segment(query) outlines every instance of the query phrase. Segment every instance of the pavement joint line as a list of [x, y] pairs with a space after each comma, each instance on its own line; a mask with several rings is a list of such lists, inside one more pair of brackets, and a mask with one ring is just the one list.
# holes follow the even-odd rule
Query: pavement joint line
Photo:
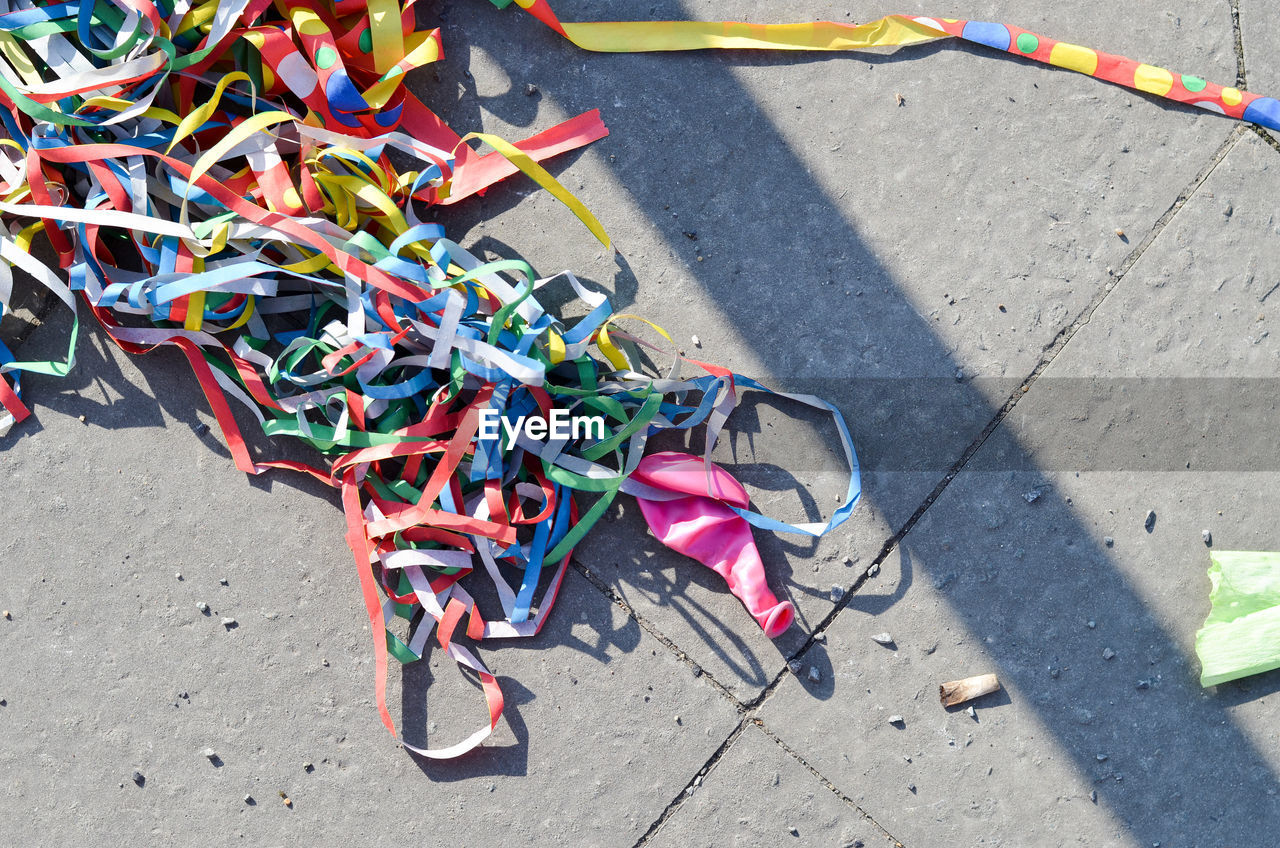
[[1229, 0], [1234, 42], [1234, 47], [1237, 63], [1236, 88], [1247, 91], [1247, 75], [1239, 8], [1239, 0]]
[[821, 782], [826, 788], [868, 820], [897, 848], [904, 845], [776, 735], [755, 715], [790, 672], [789, 664], [805, 654], [816, 642], [816, 635], [825, 631], [839, 614], [848, 606], [853, 596], [869, 579], [873, 570], [887, 558], [1000, 425], [1043, 371], [1049, 367], [1077, 331], [1083, 327], [1128, 272], [1247, 132], [1243, 126], [1237, 126], [1213, 154], [1206, 165], [1179, 194], [1168, 209], [1160, 216], [1143, 239], [1126, 257], [1112, 279], [1098, 292], [1070, 326], [1061, 330], [1045, 348], [1041, 358], [1030, 374], [1011, 395], [916, 511], [884, 545], [879, 553], [812, 632], [806, 641], [758, 696], [744, 703], [643, 617], [612, 588], [576, 559], [570, 561], [580, 574], [692, 670], [702, 677], [743, 714], [739, 723], [632, 847], [643, 848], [693, 793], [692, 789], [714, 768], [750, 724], [755, 724]]
[[1203, 168], [1178, 195], [1170, 206], [1156, 221], [1145, 236], [1122, 261], [1120, 267], [1070, 325], [1062, 329], [1045, 347], [1043, 354], [1026, 379], [1022, 380], [981, 432], [967, 448], [907, 521], [884, 544], [881, 550], [841, 599], [814, 629], [804, 644], [788, 659], [788, 663], [757, 697], [745, 705], [750, 710], [755, 711], [770, 697], [790, 671], [789, 666], [810, 650], [817, 640], [815, 636], [826, 631], [870, 577], [872, 571], [882, 564], [1002, 423], [1043, 372], [1048, 368], [1078, 330], [1088, 323], [1094, 313], [1172, 220], [1247, 132], [1246, 127], [1238, 125], [1228, 135]]
[[1078, 331], [1088, 323], [1096, 311], [1121, 282], [1127, 274], [1245, 134], [1248, 130], [1238, 125], [1230, 132], [1198, 174], [1179, 193], [1172, 203], [1156, 221], [1142, 240], [1130, 251], [1108, 282], [1099, 290], [1071, 324], [1061, 329], [1045, 347], [1041, 357], [1030, 373], [1009, 396], [981, 432], [967, 448], [918, 509], [887, 542], [873, 564], [881, 562], [905, 537], [1006, 418], [1039, 377], [1054, 361]]
[[852, 808], [874, 826], [886, 839], [890, 840], [894, 848], [905, 848], [904, 843], [882, 826], [865, 810], [813, 766], [793, 748], [782, 739], [760, 719], [754, 717], [749, 720], [784, 751], [793, 758], [826, 788], [841, 801]]
[[638, 612], [607, 583], [594, 574], [575, 558], [570, 561], [574, 569], [592, 585], [638, 624], [644, 631], [657, 640], [698, 678], [702, 679], [732, 704], [739, 713], [747, 713], [748, 707], [712, 675], [705, 667], [691, 659], [688, 654]]
[[1263, 140], [1267, 145], [1280, 152], [1280, 141], [1263, 127], [1256, 125], [1250, 125], [1250, 127], [1255, 134]]
[[723, 757], [752, 722], [751, 716], [744, 715], [737, 725], [697, 772], [689, 780], [633, 846], [633, 848], [644, 848], [666, 822], [678, 811], [685, 801], [691, 797], [699, 784], [718, 764]]

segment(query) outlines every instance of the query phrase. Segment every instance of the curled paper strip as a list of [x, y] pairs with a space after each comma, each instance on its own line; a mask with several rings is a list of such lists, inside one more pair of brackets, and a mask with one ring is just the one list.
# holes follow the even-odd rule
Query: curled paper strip
[[[572, 549], [608, 507], [641, 460], [647, 437], [656, 430], [708, 425], [708, 452], [743, 390], [763, 387], [744, 377], [675, 353], [660, 373], [646, 372], [642, 349], [662, 352], [634, 333], [653, 325], [613, 311], [608, 299], [567, 272], [543, 279], [519, 258], [484, 262], [447, 238], [434, 216], [440, 209], [521, 171], [563, 202], [604, 246], [610, 239], [594, 216], [537, 163], [607, 133], [593, 111], [514, 144], [490, 135], [457, 135], [402, 85], [406, 73], [441, 58], [439, 31], [417, 29], [412, 0], [221, 0], [87, 0], [78, 4], [38, 1], [4, 6], [0, 18], [0, 209], [9, 230], [0, 237], [0, 304], [9, 304], [11, 267], [23, 269], [76, 314], [78, 297], [117, 345], [133, 354], [175, 345], [191, 364], [237, 466], [252, 475], [274, 468], [306, 473], [338, 489], [374, 639], [376, 700], [382, 721], [396, 733], [386, 702], [386, 657], [412, 663], [434, 643], [480, 680], [488, 717], [471, 736], [425, 756], [456, 757], [488, 738], [503, 712], [498, 680], [469, 646], [483, 640], [533, 636], [543, 627], [561, 585]], [[65, 362], [27, 362], [0, 346], [0, 429], [27, 416], [20, 380], [22, 373], [65, 374], [73, 363], [75, 328]], [[255, 459], [232, 414], [232, 403], [245, 407], [267, 435], [302, 439], [326, 458], [322, 465]], [[552, 421], [559, 413], [599, 419], [602, 429], [540, 440], [507, 426], [530, 416]], [[537, 300], [543, 287], [568, 288], [585, 306], [585, 317], [566, 323]], [[843, 421], [834, 413], [852, 471], [847, 500], [826, 527], [845, 521], [860, 493], [856, 460]], [[468, 576], [491, 582], [501, 609], [482, 611], [466, 587]], [[59, 268], [48, 267], [30, 252], [35, 239], [47, 240]], [[742, 503], [735, 507], [746, 520], [769, 524]], [[504, 422], [495, 436], [483, 423]]]
[[[579, 47], [596, 52], [637, 52], [712, 49], [765, 49], [840, 51], [903, 46], [952, 37], [1087, 75], [1119, 85], [1271, 128], [1280, 131], [1280, 101], [1231, 87], [1224, 87], [1194, 75], [1180, 74], [1153, 65], [1047, 37], [1007, 24], [925, 16], [890, 15], [867, 24], [847, 24], [826, 21], [777, 25], [730, 22], [673, 21], [595, 22], [561, 22], [546, 0], [515, 0], [516, 4]], [[513, 0], [491, 0], [501, 9]]]

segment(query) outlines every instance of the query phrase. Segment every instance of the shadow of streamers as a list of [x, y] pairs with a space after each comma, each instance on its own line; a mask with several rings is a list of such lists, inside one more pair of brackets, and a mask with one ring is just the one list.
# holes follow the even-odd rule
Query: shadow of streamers
[[[555, 746], [560, 734], [573, 735], [576, 729], [561, 712], [561, 696], [571, 695], [585, 703], [611, 704], [608, 687], [615, 676], [611, 666], [620, 660], [629, 666], [645, 635], [635, 620], [620, 613], [607, 597], [590, 589], [588, 582], [570, 568], [553, 610], [540, 633], [528, 638], [486, 641], [478, 648], [463, 636], [458, 640], [489, 666], [502, 688], [505, 703], [504, 720], [490, 740], [467, 756], [453, 760], [434, 760], [410, 753], [416, 764], [431, 780], [445, 782], [483, 775], [524, 775], [540, 746]], [[418, 747], [454, 745], [473, 731], [482, 699], [475, 675], [462, 672], [433, 642], [422, 660], [402, 667], [400, 725], [405, 740]], [[585, 721], [609, 722], [618, 719], [606, 708]], [[493, 597], [476, 597], [483, 610], [501, 609]], [[471, 586], [479, 591], [484, 581], [471, 580]]]

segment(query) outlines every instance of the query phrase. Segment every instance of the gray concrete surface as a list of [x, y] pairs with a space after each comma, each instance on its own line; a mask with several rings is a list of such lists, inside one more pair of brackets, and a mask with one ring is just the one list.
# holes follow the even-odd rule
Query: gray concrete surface
[[[613, 135], [552, 168], [603, 220], [622, 252], [615, 262], [550, 198], [517, 181], [455, 211], [453, 236], [494, 254], [520, 253], [546, 274], [567, 267], [615, 291], [615, 304], [657, 320], [684, 346], [782, 389], [818, 392], [844, 410], [864, 464], [865, 502], [845, 526], [817, 544], [759, 534], [773, 588], [799, 606], [800, 625], [772, 644], [706, 570], [659, 546], [629, 503], [621, 503], [582, 546], [549, 627], [535, 640], [483, 651], [508, 693], [508, 717], [485, 749], [457, 763], [426, 763], [399, 750], [376, 721], [367, 630], [333, 497], [294, 480], [245, 480], [198, 424], [211, 418], [178, 356], [126, 359], [87, 333], [72, 378], [26, 382], [37, 415], [0, 443], [7, 488], [0, 631], [1, 842], [55, 846], [86, 835], [104, 844], [166, 844], [200, 835], [264, 845], [410, 837], [423, 844], [712, 845], [1273, 845], [1279, 828], [1276, 673], [1201, 692], [1191, 640], [1207, 609], [1205, 527], [1219, 548], [1276, 549], [1275, 340], [1268, 331], [1280, 270], [1273, 206], [1280, 153], [1250, 129], [1074, 75], [955, 44], [856, 56], [695, 55], [597, 56], [577, 52], [513, 10], [462, 0], [428, 7], [444, 24], [446, 63], [416, 83], [455, 125], [518, 137], [597, 106]], [[996, 20], [1230, 83], [1242, 67], [1252, 88], [1276, 93], [1267, 4], [1223, 0], [1101, 5], [1078, 0], [960, 4], [657, 2], [643, 8], [616, 1], [556, 5], [567, 20], [662, 16], [751, 20], [864, 19], [899, 10]], [[716, 456], [742, 474], [761, 509], [809, 521], [830, 513], [842, 488], [828, 422], [782, 404], [750, 401]], [[411, 740], [460, 738], [484, 717], [480, 696], [445, 663], [393, 672], [393, 710]], [[992, 670], [1005, 685], [968, 714], [937, 705], [938, 682]], [[30, 353], [56, 350], [68, 322], [57, 312], [25, 342]], [[786, 671], [791, 658], [821, 673], [817, 684]]]

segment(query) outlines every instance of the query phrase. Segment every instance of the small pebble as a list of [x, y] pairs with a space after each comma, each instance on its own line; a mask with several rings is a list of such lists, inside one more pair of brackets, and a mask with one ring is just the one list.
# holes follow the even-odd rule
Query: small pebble
[[832, 602], [838, 602], [843, 598], [845, 593], [843, 588], [837, 585], [833, 585], [830, 590], [830, 598]]
[[244, 797], [244, 803], [250, 805], [254, 804], [254, 800], [251, 795], [247, 794]]
[[305, 772], [310, 773], [314, 771], [314, 767], [313, 763], [309, 762], [304, 762], [302, 766]]
[[1149, 688], [1150, 684], [1149, 680], [1138, 680], [1135, 687], [1139, 690], [1146, 690]]
[[207, 747], [201, 751], [201, 755], [210, 760], [211, 761], [216, 760], [218, 756], [217, 752], [213, 749]]
[[682, 723], [681, 718], [678, 714], [674, 716], [674, 721], [677, 725], [681, 725]]
[[874, 564], [867, 570], [867, 575], [870, 577], [874, 577], [879, 573], [880, 569], [880, 564]]
[[797, 659], [788, 663], [788, 667], [790, 671], [798, 676], [801, 672], [803, 668], [802, 664]]
[[889, 724], [894, 725], [905, 726], [905, 720], [903, 716], [895, 714], [890, 716], [887, 720]]
[[7, 620], [11, 620], [12, 618], [11, 612], [7, 608], [0, 613], [3, 617], [3, 618]]
[[808, 672], [808, 679], [812, 682], [820, 682], [822, 678], [821, 671], [815, 666], [810, 666]]
[[1210, 530], [1204, 529], [1202, 532], [1202, 537], [1203, 543], [1207, 546], [1211, 546], [1212, 542], [1212, 535]]
[[1097, 794], [1096, 790], [1091, 790], [1090, 795], [1090, 799], [1093, 803], [1097, 804]]
[[85, 424], [87, 420], [86, 416], [82, 414], [78, 417], [80, 422]]
[[220, 584], [224, 586], [228, 586], [228, 579], [224, 577], [219, 580]]
[[1114, 232], [1118, 237], [1123, 238], [1125, 237], [1125, 233], [1123, 229], [1116, 228]]
[[695, 348], [701, 348], [701, 344], [700, 339], [696, 334], [692, 338], [692, 342]]
[[906, 786], [911, 793], [915, 794], [917, 790], [915, 783], [910, 783]]
[[145, 784], [146, 778], [140, 771], [136, 770], [132, 774], [132, 779], [135, 784], [141, 787]]
[[281, 795], [284, 805], [289, 808], [292, 808], [293, 804], [292, 800], [286, 795], [282, 791]]
[[1061, 672], [1061, 668], [1052, 665], [1049, 669], [1050, 676], [1054, 679], [1058, 679]]
[[955, 381], [959, 383], [963, 382], [965, 375], [963, 369], [958, 368], [955, 370], [954, 377]]
[[1108, 647], [1103, 649], [1102, 656], [1104, 660], [1110, 660], [1116, 656], [1115, 652]]
[[1087, 626], [1091, 629], [1097, 628], [1096, 627], [1096, 623], [1094, 620], [1090, 620], [1087, 622]]
[[967, 714], [968, 714], [970, 718], [976, 719], [976, 710], [973, 706], [969, 706], [967, 710]]
[[1114, 546], [1114, 539], [1108, 536], [1104, 538], [1104, 544], [1109, 548]]
[[1037, 488], [1024, 493], [1023, 497], [1028, 503], [1032, 503], [1039, 499], [1041, 493]]
[[898, 107], [904, 106], [906, 102], [904, 96], [900, 93], [895, 93], [895, 100]]
[[322, 661], [322, 665], [325, 667], [329, 667], [330, 664], [327, 658], [323, 658]]
[[183, 579], [182, 575], [180, 572], [176, 573], [175, 574], [175, 579], [179, 581]]
[[871, 636], [872, 640], [883, 646], [889, 646], [894, 644], [894, 638], [887, 632], [883, 632]]
[[209, 431], [209, 426], [203, 422], [198, 422], [193, 429], [196, 435], [202, 436]]
[[234, 618], [228, 617], [224, 617], [220, 620], [223, 626], [229, 628], [233, 627], [238, 626], [238, 621]]
[[0, 707], [8, 706], [7, 705], [7, 699], [3, 697], [0, 697]]
[[1101, 754], [1096, 754], [1096, 758], [1098, 762], [1103, 762], [1108, 759], [1108, 755], [1099, 753]]
[[538, 86], [532, 83], [528, 83], [525, 88], [525, 92], [526, 96], [533, 96], [539, 92]]
[[788, 831], [792, 836], [797, 837], [799, 836], [799, 832], [797, 828], [793, 827], [788, 827]]
[[1149, 510], [1144, 521], [1144, 527], [1148, 533], [1153, 532], [1156, 522], [1156, 514], [1154, 510]]
[[821, 643], [825, 643], [827, 638], [825, 632], [818, 632], [813, 634], [813, 638], [815, 642]]
[[207, 613], [209, 609], [208, 604], [202, 601], [197, 603], [197, 609], [203, 613]]

